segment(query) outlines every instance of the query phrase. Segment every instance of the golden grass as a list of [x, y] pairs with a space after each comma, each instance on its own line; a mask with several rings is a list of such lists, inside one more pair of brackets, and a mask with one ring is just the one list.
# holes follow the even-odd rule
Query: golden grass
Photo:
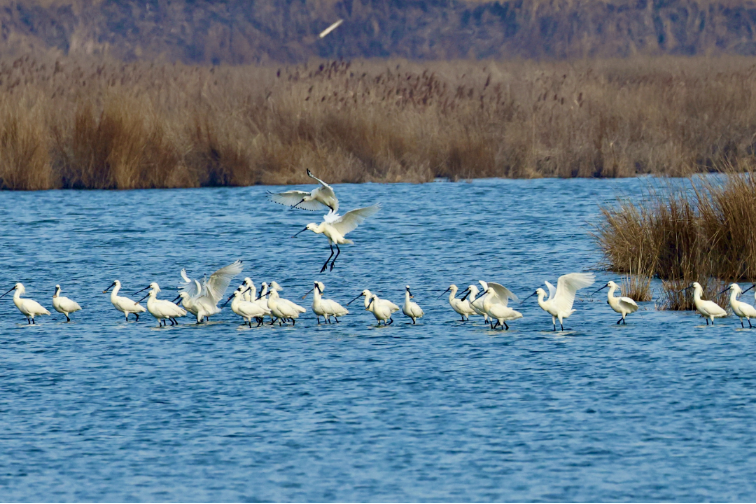
[[619, 177], [647, 173], [677, 175], [713, 170], [724, 162], [739, 166], [751, 159], [756, 149], [756, 61], [744, 58], [672, 58], [559, 62], [408, 62], [404, 60], [313, 63], [289, 67], [201, 67], [77, 59], [27, 58], [0, 61], [0, 185], [3, 189], [192, 187], [226, 185], [306, 183], [305, 167], [331, 182], [425, 182], [441, 176], [453, 180], [483, 177]]
[[610, 270], [629, 273], [634, 268], [663, 279], [662, 306], [671, 309], [691, 309], [691, 295], [679, 292], [696, 280], [704, 287], [704, 298], [716, 300], [726, 307], [726, 294], [718, 294], [730, 281], [750, 281], [756, 278], [756, 182], [751, 173], [738, 173], [747, 168], [742, 166], [735, 170], [731, 167], [717, 178], [694, 177], [684, 184], [668, 185], [663, 191], [649, 188], [645, 202], [622, 201], [616, 206], [602, 208], [603, 220], [597, 227], [595, 235]]

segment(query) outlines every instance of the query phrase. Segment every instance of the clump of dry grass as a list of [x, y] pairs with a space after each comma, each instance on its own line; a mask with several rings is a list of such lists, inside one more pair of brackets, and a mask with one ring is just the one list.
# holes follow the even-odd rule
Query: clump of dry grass
[[662, 306], [671, 309], [688, 309], [693, 305], [689, 295], [678, 292], [697, 280], [704, 289], [704, 295], [726, 304], [726, 295], [718, 294], [728, 282], [756, 279], [756, 227], [756, 181], [752, 175], [739, 173], [729, 167], [720, 178], [692, 178], [687, 185], [669, 186], [663, 191], [649, 188], [645, 202], [641, 204], [625, 201], [616, 206], [602, 208], [603, 220], [597, 227], [595, 236], [610, 270], [628, 272], [638, 268], [664, 280], [663, 287]]
[[306, 183], [305, 166], [332, 182], [400, 181], [424, 182], [440, 176], [453, 180], [483, 177], [619, 177], [647, 173], [678, 175], [711, 170], [724, 163], [739, 165], [756, 152], [756, 80], [752, 79], [756, 64], [738, 57], [633, 59], [571, 62], [480, 62], [334, 61], [286, 67], [226, 66], [206, 67], [145, 63], [126, 64], [111, 60], [24, 58], [0, 60], [1, 186], [7, 189], [180, 187]]

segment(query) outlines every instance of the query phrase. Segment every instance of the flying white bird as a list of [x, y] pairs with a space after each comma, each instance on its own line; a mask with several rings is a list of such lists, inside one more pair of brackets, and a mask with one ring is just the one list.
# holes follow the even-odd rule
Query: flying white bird
[[152, 282], [149, 286], [136, 292], [136, 294], [145, 290], [151, 289], [139, 302], [149, 297], [147, 304], [147, 309], [154, 318], [158, 320], [158, 328], [162, 325], [167, 325], [165, 322], [166, 319], [170, 321], [172, 326], [179, 324], [175, 317], [181, 317], [186, 316], [187, 312], [183, 309], [172, 302], [167, 300], [162, 300], [155, 298], [161, 290], [156, 282]]
[[690, 289], [694, 289], [694, 304], [697, 312], [705, 318], [707, 326], [709, 325], [709, 321], [710, 319], [713, 326], [714, 324], [714, 318], [727, 317], [727, 312], [713, 301], [700, 299], [703, 293], [703, 287], [697, 282], [693, 282], [690, 286], [684, 289], [680, 292], [684, 292]]
[[626, 324], [625, 318], [627, 314], [631, 314], [638, 310], [638, 305], [634, 300], [628, 297], [615, 297], [614, 293], [619, 287], [615, 282], [610, 281], [605, 285], [592, 293], [594, 294], [608, 287], [609, 289], [607, 295], [608, 299], [607, 302], [614, 311], [621, 314], [621, 318], [617, 321], [617, 325], [621, 323]]
[[348, 310], [335, 301], [330, 299], [322, 299], [322, 295], [325, 289], [323, 282], [316, 281], [313, 288], [302, 296], [302, 300], [311, 292], [313, 292], [313, 300], [312, 309], [316, 316], [318, 325], [320, 324], [319, 317], [323, 316], [326, 323], [330, 323], [330, 317], [333, 316], [337, 323], [339, 323], [338, 316], [344, 316], [349, 313]]
[[21, 298], [21, 295], [25, 294], [25, 288], [22, 283], [17, 283], [10, 290], [0, 296], [0, 298], [14, 290], [13, 302], [18, 309], [27, 319], [27, 324], [35, 324], [34, 316], [38, 315], [50, 315], [49, 311], [43, 307], [37, 302], [31, 299]]
[[[306, 230], [310, 230], [317, 234], [323, 234], [328, 238], [330, 247], [331, 253], [320, 271], [322, 273], [328, 266], [329, 261], [331, 262], [330, 271], [332, 271], [336, 260], [340, 253], [339, 244], [354, 244], [351, 240], [344, 238], [347, 234], [355, 229], [367, 218], [377, 213], [380, 208], [380, 204], [376, 204], [369, 207], [359, 208], [348, 212], [342, 216], [332, 211], [324, 216], [324, 221], [320, 224], [310, 223], [302, 230], [291, 237], [293, 238]], [[337, 251], [335, 258], [333, 247], [335, 243]]]
[[198, 323], [209, 320], [209, 316], [215, 315], [221, 311], [217, 305], [223, 298], [228, 287], [235, 276], [241, 273], [243, 268], [242, 261], [238, 260], [222, 268], [210, 275], [209, 279], [205, 279], [201, 282], [189, 278], [183, 268], [180, 274], [185, 282], [179, 285], [179, 290], [189, 295], [190, 300], [184, 298], [183, 303], [186, 308], [195, 315]]
[[457, 313], [461, 315], [461, 321], [469, 320], [469, 315], [475, 315], [476, 313], [470, 305], [469, 301], [462, 299], [457, 299], [456, 296], [458, 289], [456, 285], [452, 284], [450, 287], [443, 291], [439, 297], [443, 296], [446, 292], [450, 292], [449, 298], [448, 300], [450, 305]]
[[113, 286], [110, 297], [111, 302], [115, 308], [123, 313], [128, 321], [128, 314], [134, 313], [137, 323], [139, 318], [139, 313], [146, 312], [145, 308], [127, 297], [122, 296], [118, 296], [118, 293], [121, 288], [121, 284], [119, 280], [115, 280], [108, 288], [103, 291], [103, 294], [107, 293]]
[[416, 319], [424, 316], [424, 312], [417, 303], [410, 301], [414, 297], [411, 293], [409, 285], [406, 285], [405, 292], [405, 302], [402, 309], [404, 314], [408, 317], [412, 319], [412, 323], [415, 324], [416, 323]]
[[577, 290], [591, 286], [595, 281], [595, 276], [591, 273], [572, 273], [559, 277], [556, 289], [550, 282], [544, 282], [549, 290], [549, 298], [545, 301], [546, 292], [541, 288], [539, 288], [527, 298], [537, 295], [539, 306], [552, 316], [552, 322], [555, 330], [556, 319], [559, 319], [561, 330], [564, 331], [563, 320], [567, 318], [576, 311], [572, 309]]
[[338, 211], [339, 203], [332, 188], [327, 184], [313, 175], [308, 168], [307, 175], [318, 182], [320, 186], [310, 192], [294, 190], [277, 193], [268, 192], [268, 198], [273, 202], [294, 208], [315, 211], [327, 208], [334, 213]]
[[738, 300], [738, 296], [754, 286], [750, 287], [743, 292], [737, 283], [732, 283], [729, 287], [720, 292], [720, 294], [730, 290], [730, 305], [735, 315], [739, 317], [742, 326], [744, 329], [743, 318], [745, 318], [749, 323], [749, 328], [753, 327], [750, 321], [750, 318], [756, 318], [756, 308], [749, 304]]
[[343, 23], [343, 19], [340, 19], [334, 23], [324, 30], [319, 34], [319, 38], [322, 39], [334, 30]]
[[66, 297], [60, 296], [61, 289], [60, 285], [56, 285], [52, 303], [55, 310], [60, 313], [64, 314], [66, 316], [67, 322], [70, 322], [69, 313], [73, 313], [82, 309], [80, 305], [74, 301]]
[[267, 307], [263, 308], [258, 304], [245, 300], [244, 296], [246, 292], [247, 288], [240, 285], [228, 299], [224, 305], [232, 298], [231, 308], [233, 312], [242, 317], [245, 322], [252, 328], [251, 321], [253, 318], [258, 322], [257, 328], [262, 325], [264, 316], [270, 314], [270, 311]]
[[[376, 295], [365, 289], [348, 303], [347, 306], [360, 297], [365, 296], [365, 307], [366, 311], [370, 311], [378, 321], [379, 326], [381, 321], [386, 325], [393, 324], [392, 314], [400, 309], [400, 308], [389, 300], [381, 299]], [[385, 322], [390, 319], [390, 322]]]
[[[507, 306], [510, 299], [517, 301], [517, 296], [504, 286], [500, 284], [492, 282], [487, 282], [482, 298], [483, 299], [482, 306], [483, 310], [488, 316], [491, 325], [491, 329], [495, 329], [498, 325], [503, 329], [510, 329], [506, 322], [522, 318], [522, 314]], [[494, 326], [493, 320], [497, 321]]]

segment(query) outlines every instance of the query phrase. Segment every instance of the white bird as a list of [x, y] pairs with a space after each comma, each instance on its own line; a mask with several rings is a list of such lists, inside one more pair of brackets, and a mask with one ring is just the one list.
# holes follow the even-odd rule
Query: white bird
[[127, 297], [119, 296], [118, 293], [121, 288], [121, 284], [119, 280], [115, 280], [108, 288], [103, 291], [103, 293], [107, 293], [112, 287], [113, 289], [110, 295], [111, 302], [116, 309], [124, 313], [127, 322], [129, 314], [134, 313], [137, 323], [139, 318], [139, 313], [143, 313], [147, 310], [144, 307]]
[[244, 292], [244, 300], [251, 302], [255, 301], [257, 292], [256, 293], [256, 288], [253, 282], [250, 277], [245, 277], [244, 281], [245, 282], [241, 285], [247, 289]]
[[[378, 321], [378, 326], [382, 320], [386, 326], [393, 323], [392, 314], [400, 309], [400, 308], [389, 300], [381, 299], [376, 295], [365, 289], [357, 296], [350, 301], [347, 305], [350, 304], [361, 296], [365, 296], [365, 309], [371, 312]], [[385, 322], [390, 319], [390, 322]]]
[[694, 289], [694, 304], [697, 312], [705, 318], [707, 326], [709, 325], [709, 321], [710, 319], [713, 326], [714, 324], [714, 318], [727, 317], [727, 312], [713, 301], [700, 299], [703, 293], [703, 287], [697, 282], [693, 282], [690, 286], [683, 290], [682, 292], [686, 291], [690, 289]]
[[[492, 330], [501, 325], [502, 330], [509, 328], [506, 322], [518, 319], [524, 317], [521, 313], [509, 307], [508, 304], [509, 299], [517, 301], [517, 296], [504, 286], [500, 284], [492, 282], [488, 282], [483, 293], [483, 310], [488, 316]], [[493, 322], [494, 319], [498, 321], [494, 326]]]
[[179, 302], [182, 307], [189, 313], [190, 313], [199, 319], [198, 313], [199, 311], [198, 307], [194, 303], [192, 298], [188, 292], [183, 291], [172, 301], [175, 303]]
[[313, 289], [307, 292], [302, 298], [303, 299], [311, 292], [313, 292], [313, 300], [312, 309], [316, 316], [319, 325], [320, 324], [319, 317], [323, 316], [326, 323], [330, 323], [330, 317], [333, 316], [337, 323], [339, 323], [338, 316], [344, 316], [350, 312], [334, 300], [328, 299], [322, 299], [322, 295], [325, 289], [324, 283], [315, 280]]
[[318, 182], [320, 186], [310, 192], [294, 190], [278, 193], [274, 193], [268, 192], [268, 198], [273, 202], [295, 208], [313, 211], [321, 210], [324, 207], [328, 208], [333, 212], [338, 212], [339, 203], [334, 191], [329, 185], [316, 177], [307, 168], [307, 175]]
[[720, 294], [726, 292], [729, 288], [730, 292], [730, 305], [734, 313], [739, 317], [742, 326], [744, 329], [743, 318], [745, 318], [749, 323], [749, 328], [753, 327], [750, 321], [750, 318], [756, 318], [756, 308], [749, 304], [738, 300], [738, 296], [750, 289], [750, 288], [743, 291], [737, 283], [732, 283], [729, 287], [723, 290]]
[[151, 315], [158, 320], [158, 326], [167, 325], [165, 322], [166, 319], [170, 321], [172, 325], [178, 325], [178, 321], [175, 321], [176, 317], [181, 317], [186, 316], [187, 311], [170, 301], [157, 299], [156, 296], [161, 291], [157, 282], [152, 282], [149, 286], [136, 292], [136, 294], [145, 290], [151, 289], [139, 302], [149, 297], [147, 304], [147, 309]]
[[[466, 290], [461, 293], [465, 295], [460, 299], [463, 301], [467, 301], [475, 314], [480, 315], [484, 317], [484, 322], [488, 322], [488, 315], [483, 308], [484, 296], [482, 295], [478, 298], [478, 293], [480, 292], [476, 286], [470, 285]], [[483, 292], [487, 291], [487, 283], [481, 280], [480, 282], [483, 287]]]
[[[181, 275], [185, 282], [179, 285], [179, 290], [188, 294], [190, 298], [188, 306], [186, 298], [183, 301], [184, 306], [192, 312], [196, 317], [198, 324], [221, 311], [217, 305], [223, 298], [228, 287], [235, 276], [241, 273], [243, 268], [242, 261], [238, 260], [222, 268], [210, 275], [209, 279], [205, 279], [201, 282], [188, 278], [186, 271], [182, 268]], [[192, 309], [188, 308], [189, 305]]]
[[231, 308], [233, 312], [242, 317], [251, 329], [251, 320], [254, 318], [258, 323], [257, 328], [262, 325], [264, 316], [270, 314], [270, 310], [266, 307], [264, 308], [257, 304], [246, 300], [244, 296], [246, 293], [247, 287], [241, 286], [235, 290], [231, 297], [229, 297], [226, 303], [232, 298]]
[[405, 302], [402, 309], [404, 314], [408, 317], [412, 319], [412, 323], [415, 324], [416, 323], [416, 319], [424, 316], [424, 312], [416, 302], [412, 302], [411, 299], [415, 297], [411, 294], [410, 285], [406, 285], [405, 294]]
[[38, 315], [50, 315], [50, 312], [34, 300], [25, 298], [22, 300], [21, 295], [25, 294], [25, 288], [22, 283], [17, 283], [8, 291], [0, 296], [0, 298], [14, 290], [13, 302], [18, 309], [27, 319], [27, 324], [35, 324], [34, 316]]
[[[348, 212], [342, 216], [332, 211], [324, 216], [324, 221], [320, 224], [310, 223], [302, 230], [291, 237], [293, 238], [306, 230], [310, 230], [317, 234], [324, 234], [328, 239], [331, 253], [320, 271], [322, 273], [328, 266], [329, 261], [331, 261], [330, 271], [332, 271], [336, 260], [340, 253], [339, 244], [354, 244], [351, 240], [344, 238], [347, 234], [355, 229], [367, 218], [378, 212], [381, 208], [378, 203], [369, 207], [359, 208]], [[335, 243], [337, 251], [335, 258], [333, 247]]]
[[628, 297], [615, 297], [614, 293], [619, 287], [615, 282], [609, 281], [606, 285], [595, 291], [592, 293], [594, 294], [608, 287], [609, 289], [608, 294], [607, 292], [608, 303], [613, 310], [621, 315], [621, 319], [617, 320], [617, 324], [622, 323], [626, 325], [625, 318], [627, 314], [631, 314], [638, 310], [638, 305], [634, 300]]
[[307, 309], [298, 305], [287, 299], [280, 298], [278, 292], [284, 290], [274, 280], [270, 285], [270, 293], [267, 302], [267, 306], [271, 313], [276, 318], [270, 323], [272, 324], [278, 319], [281, 326], [283, 321], [290, 320], [295, 326], [295, 320], [299, 317], [300, 313], [305, 313]]
[[66, 297], [60, 296], [61, 289], [60, 285], [56, 285], [52, 303], [54, 308], [56, 311], [65, 315], [68, 323], [71, 320], [67, 314], [75, 312], [82, 309], [80, 305], [74, 301]]
[[476, 314], [475, 310], [471, 307], [469, 302], [466, 300], [456, 298], [456, 294], [459, 288], [454, 284], [442, 292], [440, 297], [447, 292], [451, 292], [448, 300], [450, 305], [457, 313], [461, 315], [461, 321], [469, 320], [469, 316]]
[[567, 318], [576, 311], [572, 309], [577, 290], [591, 286], [595, 281], [595, 276], [591, 273], [572, 273], [559, 277], [556, 289], [550, 282], [544, 282], [549, 290], [549, 299], [543, 300], [547, 293], [541, 288], [539, 288], [527, 298], [537, 295], [539, 305], [543, 310], [552, 315], [552, 322], [555, 330], [556, 319], [559, 319], [561, 330], [564, 331], [563, 320]]

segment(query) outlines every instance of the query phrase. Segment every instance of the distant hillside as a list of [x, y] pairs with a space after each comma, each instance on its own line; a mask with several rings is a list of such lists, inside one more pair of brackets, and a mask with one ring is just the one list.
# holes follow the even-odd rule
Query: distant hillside
[[[636, 54], [756, 54], [756, 3], [683, 0], [565, 0], [535, 1], [519, 0], [492, 2], [453, 0], [152, 0], [141, 1], [109, 0], [0, 0], [0, 50], [10, 55], [34, 49], [55, 50], [65, 54], [107, 54], [120, 59], [153, 59], [207, 64], [216, 63], [297, 62], [312, 58], [402, 57], [412, 59], [499, 58], [542, 58], [621, 57]], [[342, 17], [345, 23], [324, 39], [318, 39], [316, 34]]]

